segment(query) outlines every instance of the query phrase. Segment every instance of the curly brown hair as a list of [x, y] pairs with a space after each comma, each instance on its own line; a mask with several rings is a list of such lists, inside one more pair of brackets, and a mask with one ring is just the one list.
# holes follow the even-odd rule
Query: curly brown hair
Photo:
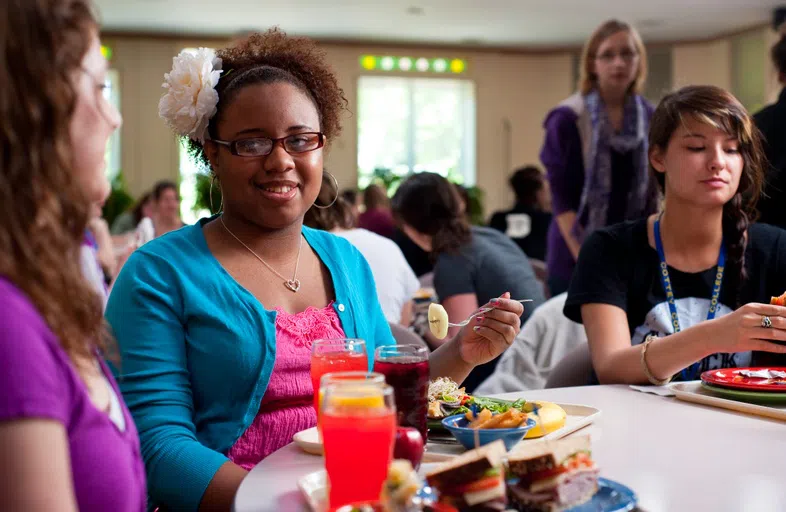
[[[216, 52], [222, 60], [223, 73], [216, 88], [219, 97], [217, 112], [210, 121], [208, 129], [211, 138], [216, 138], [216, 127], [221, 121], [225, 108], [239, 91], [246, 86], [262, 83], [287, 82], [297, 87], [309, 96], [315, 104], [319, 115], [320, 129], [329, 142], [341, 132], [341, 116], [348, 103], [336, 77], [327, 62], [325, 53], [309, 38], [288, 36], [277, 27], [262, 33], [253, 33]], [[188, 139], [187, 143], [191, 154], [209, 167], [209, 163], [200, 142]]]
[[83, 277], [79, 256], [88, 220], [89, 205], [75, 177], [69, 127], [78, 97], [72, 79], [99, 28], [89, 0], [5, 0], [0, 9], [0, 112], [0, 221], [0, 273], [27, 295], [77, 367], [92, 359], [94, 347], [105, 348], [106, 336], [100, 299]]

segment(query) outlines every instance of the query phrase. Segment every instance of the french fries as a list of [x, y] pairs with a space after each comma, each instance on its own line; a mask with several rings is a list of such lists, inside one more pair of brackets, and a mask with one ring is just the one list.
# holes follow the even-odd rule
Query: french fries
[[468, 412], [465, 416], [470, 422], [467, 426], [468, 428], [479, 429], [516, 428], [527, 422], [527, 414], [518, 409], [512, 408], [505, 412], [500, 414], [494, 415], [489, 410], [484, 408], [477, 416], [473, 415], [472, 411]]

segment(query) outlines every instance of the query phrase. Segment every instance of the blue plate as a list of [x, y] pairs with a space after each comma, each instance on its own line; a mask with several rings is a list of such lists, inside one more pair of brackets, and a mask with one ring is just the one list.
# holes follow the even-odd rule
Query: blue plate
[[466, 449], [470, 450], [475, 448], [476, 436], [480, 446], [488, 444], [496, 440], [502, 439], [508, 451], [520, 441], [521, 441], [527, 432], [536, 425], [536, 422], [530, 418], [527, 419], [527, 423], [522, 426], [514, 428], [498, 429], [472, 429], [467, 427], [469, 422], [463, 414], [448, 417], [442, 420], [442, 424]]
[[598, 490], [591, 500], [579, 506], [570, 509], [566, 512], [624, 512], [633, 510], [636, 506], [638, 501], [636, 494], [628, 487], [617, 482], [603, 478], [598, 478]]

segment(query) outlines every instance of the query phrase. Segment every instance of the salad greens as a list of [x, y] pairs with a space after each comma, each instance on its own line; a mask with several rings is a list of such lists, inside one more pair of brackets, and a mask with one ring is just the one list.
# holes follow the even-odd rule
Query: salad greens
[[503, 413], [512, 408], [518, 409], [524, 412], [528, 412], [527, 403], [525, 399], [520, 399], [513, 402], [509, 401], [480, 397], [471, 397], [467, 403], [476, 406], [478, 410], [487, 409], [494, 414]]

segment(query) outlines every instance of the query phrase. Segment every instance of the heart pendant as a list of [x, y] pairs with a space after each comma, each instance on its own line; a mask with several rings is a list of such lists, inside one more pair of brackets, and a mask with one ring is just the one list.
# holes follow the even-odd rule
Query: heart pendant
[[291, 279], [293, 280], [288, 280], [284, 283], [286, 287], [292, 291], [294, 293], [298, 292], [299, 289], [301, 284], [299, 280], [297, 279]]

